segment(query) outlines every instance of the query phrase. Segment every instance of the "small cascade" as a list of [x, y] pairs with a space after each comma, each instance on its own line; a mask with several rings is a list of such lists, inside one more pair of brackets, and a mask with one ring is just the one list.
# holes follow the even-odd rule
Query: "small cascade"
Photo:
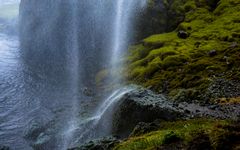
[[78, 136], [78, 141], [75, 143], [80, 143], [85, 142], [88, 140], [97, 138], [105, 136], [110, 136], [111, 134], [111, 123], [112, 117], [111, 112], [112, 114], [113, 109], [118, 103], [122, 96], [123, 96], [133, 90], [134, 90], [134, 87], [123, 87], [115, 91], [108, 97], [106, 99], [99, 107], [95, 113], [90, 117], [82, 121], [80, 127], [81, 125], [80, 132], [81, 136], [79, 138]]

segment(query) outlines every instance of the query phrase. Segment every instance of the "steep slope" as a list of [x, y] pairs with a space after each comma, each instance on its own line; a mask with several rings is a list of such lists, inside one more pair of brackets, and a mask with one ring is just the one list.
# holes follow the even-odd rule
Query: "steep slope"
[[[166, 93], [175, 100], [189, 101], [196, 100], [206, 103], [215, 101], [221, 98], [228, 98], [240, 96], [240, 67], [240, 48], [239, 44], [240, 38], [240, 0], [220, 0], [219, 2], [215, 1], [197, 0], [185, 0], [187, 1], [174, 0], [180, 2], [184, 5], [178, 5], [179, 9], [184, 13], [184, 21], [180, 23], [176, 29], [171, 32], [153, 35], [142, 40], [142, 42], [130, 48], [130, 54], [126, 61], [126, 66], [129, 66], [125, 74], [129, 81], [135, 83], [142, 85], [160, 93]], [[214, 87], [219, 86], [219, 88]]]

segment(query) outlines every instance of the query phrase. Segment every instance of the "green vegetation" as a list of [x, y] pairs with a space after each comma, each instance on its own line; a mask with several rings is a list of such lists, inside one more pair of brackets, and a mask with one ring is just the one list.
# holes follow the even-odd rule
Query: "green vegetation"
[[154, 131], [146, 134], [135, 137], [131, 137], [126, 140], [115, 147], [114, 150], [151, 150], [160, 149], [158, 150], [164, 149], [164, 147], [175, 149], [180, 146], [184, 149], [195, 146], [198, 148], [205, 147], [208, 149], [221, 149], [235, 148], [240, 145], [238, 140], [240, 136], [239, 130], [240, 128], [239, 124], [230, 122], [230, 121], [217, 120], [197, 119], [187, 121], [167, 122], [162, 122], [158, 131]]
[[[185, 21], [179, 24], [176, 30], [168, 33], [153, 35], [143, 40], [141, 43], [130, 48], [130, 54], [126, 61], [126, 66], [130, 67], [125, 71], [129, 73], [126, 76], [129, 82], [142, 85], [158, 92], [166, 92], [171, 97], [178, 100], [180, 94], [191, 94], [186, 96], [201, 101], [198, 93], [204, 93], [207, 88], [215, 79], [220, 78], [228, 80], [240, 80], [240, 46], [238, 42], [240, 41], [240, 0], [220, 0], [217, 4], [217, 2], [202, 0], [185, 0], [185, 4], [181, 6], [185, 13]], [[177, 34], [181, 30], [187, 32], [190, 36], [186, 39], [179, 38]]]
[[[235, 90], [219, 90], [225, 88], [225, 81], [228, 83], [226, 87], [239, 85], [240, 79], [240, 0], [149, 0], [148, 8], [149, 18], [154, 25], [147, 27], [147, 31], [141, 30], [143, 33], [139, 37], [153, 33], [155, 34], [144, 39], [140, 42], [130, 47], [128, 55], [125, 60], [125, 69], [123, 74], [129, 83], [133, 83], [141, 85], [157, 92], [165, 94], [175, 101], [197, 101], [201, 103], [210, 102], [222, 105], [240, 104], [240, 92], [237, 94], [228, 93], [226, 97], [220, 92], [239, 91]], [[149, 132], [145, 127], [141, 131], [135, 130], [133, 135], [116, 146], [113, 150], [141, 150], [192, 149], [196, 150], [209, 149], [217, 150], [220, 149], [239, 149], [240, 145], [239, 141], [240, 137], [240, 123], [226, 120], [204, 119], [201, 118], [183, 121], [169, 122], [161, 122], [158, 130]], [[158, 3], [163, 4], [164, 10], [171, 21], [171, 16], [179, 17], [184, 16], [183, 20], [179, 22], [167, 22], [159, 17], [151, 9], [155, 10]], [[169, 25], [172, 27], [166, 29], [157, 27], [161, 25]], [[185, 38], [179, 36], [180, 31], [188, 36]], [[148, 19], [144, 18], [146, 21], [142, 26], [149, 24]], [[220, 85], [214, 81], [224, 81]], [[213, 85], [213, 93], [208, 93]], [[98, 82], [101, 83], [102, 79], [99, 78]], [[175, 26], [175, 31], [171, 28]], [[100, 73], [104, 77], [106, 74]]]

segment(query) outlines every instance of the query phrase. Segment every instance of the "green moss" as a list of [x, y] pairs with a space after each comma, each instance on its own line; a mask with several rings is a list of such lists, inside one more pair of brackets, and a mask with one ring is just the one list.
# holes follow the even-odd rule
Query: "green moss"
[[185, 64], [188, 60], [188, 58], [186, 56], [182, 55], [173, 55], [175, 56], [170, 56], [166, 57], [163, 61], [163, 67], [166, 69], [179, 66], [184, 65], [184, 62]]
[[187, 13], [186, 14], [185, 22], [190, 22], [194, 20], [202, 20], [208, 23], [211, 23], [213, 21], [214, 17], [213, 15], [208, 9], [204, 8], [196, 8], [196, 9], [191, 11]]
[[139, 60], [141, 60], [141, 59], [146, 57], [148, 54], [150, 50], [143, 46], [144, 45], [138, 44], [140, 45], [136, 45], [131, 47], [130, 48], [131, 55], [130, 53], [128, 60], [130, 60], [132, 62]]
[[167, 43], [168, 43], [177, 38], [177, 35], [176, 34], [171, 32], [172, 33], [160, 34], [151, 36], [143, 40], [145, 46], [154, 47], [161, 47], [165, 45]]
[[[211, 81], [217, 78], [224, 78], [228, 80], [239, 79], [240, 53], [239, 44], [232, 44], [240, 41], [240, 16], [240, 0], [216, 0], [213, 2], [202, 0], [186, 0], [184, 5], [180, 6], [180, 10], [186, 11], [185, 17], [185, 21], [179, 24], [178, 28], [174, 31], [167, 33], [153, 35], [143, 40], [142, 44], [137, 45], [130, 49], [130, 54], [126, 60], [128, 68], [127, 72], [129, 81], [149, 87], [158, 92], [162, 92], [164, 88], [167, 89], [167, 93], [171, 93], [170, 96], [174, 97], [173, 92], [184, 89], [187, 90], [189, 89], [194, 91], [203, 90], [202, 93], [206, 90]], [[180, 39], [177, 35], [177, 30], [182, 30], [186, 31], [191, 35], [186, 39]], [[217, 53], [212, 56], [209, 54], [213, 50]]]
[[196, 119], [195, 119], [195, 120], [182, 121], [172, 122], [162, 122], [160, 127], [158, 131], [154, 131], [140, 136], [132, 137], [121, 143], [114, 148], [114, 150], [138, 150], [151, 149], [159, 147], [163, 145], [171, 145], [178, 141], [182, 142], [182, 143], [186, 148], [188, 145], [188, 143], [192, 143], [195, 138], [200, 134], [198, 133], [205, 134], [209, 139], [210, 145], [215, 149], [222, 147], [221, 143], [225, 143], [227, 142], [229, 137], [233, 137], [238, 132], [231, 132], [230, 129], [240, 128], [238, 127], [231, 127], [231, 122], [220, 120]]
[[184, 6], [184, 10], [187, 12], [188, 12], [197, 8], [195, 1], [187, 1]]
[[[224, 13], [228, 13], [230, 8], [231, 9], [233, 9], [231, 8], [240, 4], [240, 1], [238, 0], [221, 0], [219, 3], [218, 7], [216, 8], [214, 12], [216, 15], [220, 15]], [[234, 12], [236, 12], [235, 10]]]

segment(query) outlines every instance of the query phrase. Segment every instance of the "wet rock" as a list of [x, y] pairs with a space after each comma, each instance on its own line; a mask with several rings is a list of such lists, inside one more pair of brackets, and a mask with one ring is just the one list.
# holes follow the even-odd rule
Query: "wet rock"
[[213, 110], [216, 110], [219, 106], [220, 105], [211, 105], [207, 107], [211, 109]]
[[210, 52], [208, 53], [210, 57], [216, 56], [217, 55], [217, 51], [215, 50], [210, 50], [212, 51], [208, 51]]
[[207, 93], [205, 95], [208, 97], [214, 98], [215, 99], [220, 98], [224, 98], [222, 97], [227, 98], [236, 97], [240, 96], [240, 82], [238, 81], [233, 81], [222, 79], [218, 79], [216, 80], [210, 84], [209, 88], [207, 89]]
[[0, 145], [0, 150], [10, 150], [10, 148], [8, 146]]
[[86, 87], [82, 89], [82, 93], [86, 96], [90, 96], [88, 97], [93, 96], [94, 96], [94, 94], [92, 90]]
[[184, 39], [185, 39], [189, 37], [189, 33], [185, 32], [187, 31], [180, 30], [179, 32], [178, 30], [178, 37]]
[[[188, 119], [202, 117], [208, 117], [224, 119], [235, 119], [239, 118], [240, 114], [240, 105], [233, 105], [235, 106], [229, 105], [224, 106], [218, 105], [213, 105], [201, 106], [200, 104], [183, 102], [175, 103], [172, 102], [163, 95], [159, 94], [155, 94], [155, 93], [147, 89], [142, 88], [138, 88], [124, 95], [121, 99], [119, 105], [114, 109], [113, 120], [113, 127], [112, 131], [114, 135], [117, 135], [122, 138], [126, 137], [130, 135], [131, 131], [133, 131], [131, 135], [135, 135], [145, 133], [151, 130], [151, 131], [156, 129], [158, 125], [153, 122], [158, 118], [159, 122], [164, 121], [174, 121], [180, 119]], [[146, 122], [144, 123], [138, 123], [140, 122]]]
[[67, 149], [70, 150], [109, 150], [113, 149], [116, 144], [120, 143], [120, 140], [116, 139], [118, 138], [112, 137], [107, 137], [102, 139], [91, 141], [82, 145], [78, 147]]
[[53, 129], [52, 129], [48, 127], [53, 127], [52, 121], [45, 124], [41, 124], [39, 119], [34, 121], [30, 122], [24, 134], [24, 138], [28, 141], [29, 145], [35, 150], [49, 149], [53, 149], [55, 143], [54, 141], [55, 139], [51, 136], [49, 135], [53, 135], [55, 133]]
[[34, 147], [36, 149], [42, 149], [40, 148], [51, 140], [51, 137], [50, 136], [43, 133], [41, 133], [37, 138], [35, 142], [33, 144], [32, 142], [32, 147]]
[[143, 88], [139, 88], [135, 90], [128, 93], [121, 98], [121, 102], [115, 110], [113, 120], [113, 133], [120, 136], [121, 137], [125, 137], [129, 135], [130, 133], [139, 122], [152, 122], [157, 119], [170, 121], [175, 120], [181, 118], [183, 118], [185, 115], [184, 111], [174, 106], [174, 104], [168, 101], [165, 96], [161, 95], [158, 95], [149, 90]]
[[45, 132], [45, 127], [40, 125], [40, 124], [41, 123], [37, 122], [34, 121], [30, 123], [27, 128], [24, 134], [25, 139], [36, 139], [44, 130]]

